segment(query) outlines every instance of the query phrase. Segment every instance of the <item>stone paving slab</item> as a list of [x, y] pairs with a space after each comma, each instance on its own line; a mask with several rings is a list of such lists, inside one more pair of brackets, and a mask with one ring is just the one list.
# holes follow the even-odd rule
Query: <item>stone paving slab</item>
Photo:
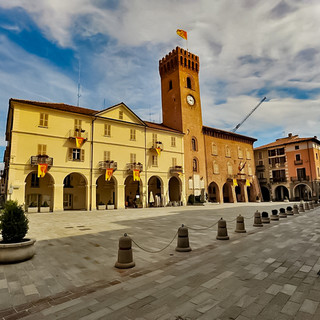
[[[83, 223], [72, 222], [76, 225], [87, 226], [83, 219], [90, 215], [91, 230], [74, 229], [76, 233], [87, 232], [70, 236], [68, 227], [63, 237], [57, 238], [56, 226], [62, 228], [60, 219], [65, 220], [68, 213], [45, 215], [51, 222], [52, 234], [45, 228], [30, 232], [41, 239], [42, 231], [44, 239], [37, 242], [37, 255], [31, 260], [20, 264], [0, 265], [0, 319], [20, 318], [39, 319], [68, 319], [68, 313], [75, 319], [174, 319], [180, 316], [184, 319], [258, 319], [303, 317], [320, 318], [319, 304], [320, 288], [316, 266], [320, 265], [319, 244], [320, 227], [317, 216], [320, 212], [320, 208], [260, 228], [252, 227], [253, 219], [246, 221], [247, 234], [234, 234], [235, 223], [230, 222], [229, 241], [216, 241], [216, 228], [194, 234], [190, 231], [190, 242], [193, 249], [190, 253], [178, 253], [174, 251], [175, 244], [154, 257], [138, 248], [134, 248], [134, 257], [138, 267], [128, 270], [118, 270], [112, 267], [116, 260], [118, 238], [125, 229], [146, 247], [158, 248], [166, 244], [179, 225], [181, 219], [187, 225], [202, 227], [218, 220], [222, 216], [229, 222], [240, 213], [249, 218], [258, 207], [260, 212], [286, 206], [277, 204], [259, 205], [258, 206], [218, 207], [196, 209], [164, 209], [118, 212], [106, 217], [93, 213], [71, 213], [69, 220], [76, 219], [78, 214]], [[41, 213], [29, 217], [33, 228], [45, 218]], [[121, 225], [117, 231], [113, 229], [117, 219]], [[108, 220], [114, 220], [109, 231]], [[127, 215], [136, 213], [136, 220]], [[102, 223], [106, 231], [99, 231]]]

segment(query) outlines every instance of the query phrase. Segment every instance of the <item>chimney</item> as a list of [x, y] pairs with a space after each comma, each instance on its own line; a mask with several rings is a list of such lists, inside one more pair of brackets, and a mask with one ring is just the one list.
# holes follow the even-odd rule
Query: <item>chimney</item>
[[289, 133], [288, 136], [290, 139], [292, 137], [292, 133]]

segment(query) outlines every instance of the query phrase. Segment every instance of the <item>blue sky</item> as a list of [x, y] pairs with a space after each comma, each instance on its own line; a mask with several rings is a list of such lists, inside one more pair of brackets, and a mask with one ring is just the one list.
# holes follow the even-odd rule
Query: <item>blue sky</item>
[[257, 146], [270, 142], [291, 132], [303, 136], [319, 136], [320, 78], [319, 68], [320, 62], [320, 2], [316, 0], [236, 0], [176, 0], [118, 0], [0, 0], [0, 162], [6, 143], [4, 138], [8, 99], [15, 98], [42, 101], [61, 102], [76, 105], [79, 61], [81, 66], [81, 91], [80, 106], [95, 109], [101, 109], [123, 101], [143, 119], [161, 123], [161, 101], [158, 63], [161, 58], [177, 46], [187, 47], [185, 41], [175, 34], [177, 27], [188, 31], [188, 50], [200, 56], [200, 82], [203, 119], [205, 125], [227, 130], [234, 128], [265, 95], [268, 99], [236, 132], [258, 138]]

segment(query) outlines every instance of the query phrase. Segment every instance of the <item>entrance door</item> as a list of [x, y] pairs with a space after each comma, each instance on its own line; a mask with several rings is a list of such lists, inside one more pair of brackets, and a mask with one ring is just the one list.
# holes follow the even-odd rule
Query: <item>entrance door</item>
[[63, 205], [64, 209], [69, 210], [67, 209], [72, 209], [73, 205], [73, 195], [71, 194], [64, 194]]

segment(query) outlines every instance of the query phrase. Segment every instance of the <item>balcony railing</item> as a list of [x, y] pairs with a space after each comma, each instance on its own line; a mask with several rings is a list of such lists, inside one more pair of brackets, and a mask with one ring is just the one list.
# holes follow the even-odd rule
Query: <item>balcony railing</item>
[[280, 168], [285, 167], [285, 163], [274, 163], [270, 165], [272, 166], [270, 167], [275, 168]]
[[157, 142], [153, 143], [152, 147], [150, 149], [151, 151], [155, 151], [156, 153], [157, 148], [160, 148], [160, 151], [164, 150], [163, 149], [163, 145], [161, 141], [155, 141]]
[[70, 129], [68, 135], [68, 136], [70, 139], [74, 139], [77, 138], [75, 137], [84, 138], [85, 141], [88, 140], [88, 132], [84, 131], [86, 130], [80, 129]]
[[261, 183], [267, 183], [267, 178], [259, 178], [258, 177], [259, 183], [263, 184]]
[[257, 171], [265, 171], [265, 165], [257, 165], [256, 168]]
[[173, 174], [181, 174], [183, 173], [183, 169], [182, 166], [174, 166], [170, 168], [170, 173]]
[[291, 177], [291, 181], [294, 182], [309, 181], [310, 179], [310, 177], [308, 176], [300, 176], [302, 177], [298, 176], [300, 177]]
[[128, 173], [133, 172], [133, 170], [139, 170], [140, 172], [143, 171], [143, 163], [142, 165], [139, 161], [138, 163], [127, 163], [127, 169]]
[[294, 164], [297, 165], [302, 165], [303, 164], [303, 160], [301, 159], [299, 160], [294, 160]]
[[269, 180], [272, 182], [287, 182], [287, 178], [285, 177], [274, 177]]
[[31, 157], [30, 161], [31, 165], [46, 164], [49, 166], [52, 166], [53, 164], [53, 158], [46, 155], [38, 155], [36, 156], [31, 156]]
[[117, 169], [117, 162], [116, 162], [112, 160], [109, 160], [105, 161], [99, 161], [99, 169], [103, 170], [104, 169], [113, 169], [113, 171], [116, 171]]

